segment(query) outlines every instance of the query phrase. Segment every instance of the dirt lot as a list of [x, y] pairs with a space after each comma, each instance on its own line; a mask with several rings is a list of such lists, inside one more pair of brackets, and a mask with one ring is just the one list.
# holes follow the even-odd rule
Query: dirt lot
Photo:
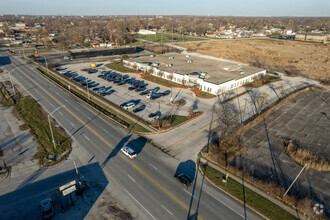
[[301, 75], [323, 81], [327, 81], [327, 84], [330, 84], [330, 46], [327, 44], [303, 42], [287, 40], [265, 39], [263, 40], [230, 40], [180, 44], [180, 46], [186, 47], [190, 51], [194, 51], [198, 53], [249, 64], [258, 67], [270, 69], [294, 75]]
[[[246, 125], [241, 134], [243, 144], [247, 147], [246, 151], [242, 154], [242, 158], [236, 158], [230, 163], [235, 166], [244, 166], [244, 169], [253, 176], [257, 178], [275, 183], [287, 189], [301, 169], [301, 165], [295, 162], [295, 160], [286, 154], [283, 140], [287, 139], [294, 140], [298, 143], [300, 148], [309, 152], [313, 155], [325, 162], [329, 163], [330, 153], [330, 122], [329, 91], [323, 91], [314, 89], [307, 89], [290, 97], [269, 113], [259, 117], [257, 120]], [[308, 196], [319, 202], [324, 203], [329, 216], [330, 192], [329, 188], [330, 182], [330, 172], [320, 172], [313, 169], [307, 169], [307, 171], [303, 172], [292, 189], [291, 192], [300, 197]]]

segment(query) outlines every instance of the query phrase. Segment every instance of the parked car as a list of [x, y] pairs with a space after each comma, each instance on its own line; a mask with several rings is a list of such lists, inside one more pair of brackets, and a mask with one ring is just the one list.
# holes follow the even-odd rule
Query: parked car
[[179, 180], [179, 181], [187, 186], [189, 186], [192, 182], [191, 178], [185, 174], [183, 173], [176, 173], [174, 176], [175, 178]]
[[122, 148], [121, 147], [121, 152], [123, 153], [131, 159], [132, 159], [137, 156], [137, 153], [131, 148], [127, 146], [126, 146]]
[[150, 113], [148, 116], [148, 120], [153, 121], [159, 119], [161, 115], [161, 113], [162, 112], [158, 111], [154, 113]]
[[135, 90], [137, 88], [133, 86], [130, 87], [128, 87], [128, 90]]
[[140, 93], [138, 94], [142, 95], [146, 95], [150, 93], [150, 90], [147, 90], [143, 91]]
[[162, 94], [156, 93], [152, 93], [150, 97], [150, 99], [156, 99], [162, 96], [160, 95]]
[[42, 200], [40, 204], [41, 214], [43, 219], [49, 219], [54, 216], [54, 211], [53, 204], [51, 198], [47, 198], [43, 200]]
[[135, 90], [136, 92], [140, 92], [146, 90], [146, 87], [137, 87]]
[[134, 113], [144, 110], [146, 108], [146, 104], [145, 106], [144, 104], [134, 109], [133, 110]]
[[130, 102], [128, 103], [124, 106], [122, 107], [126, 110], [127, 110], [136, 106], [137, 105], [133, 102]]
[[171, 92], [170, 90], [167, 90], [161, 93], [159, 93], [163, 96], [169, 95]]

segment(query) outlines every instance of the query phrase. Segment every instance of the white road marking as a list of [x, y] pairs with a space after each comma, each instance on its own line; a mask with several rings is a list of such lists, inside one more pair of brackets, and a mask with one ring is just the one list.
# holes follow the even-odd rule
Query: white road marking
[[157, 220], [146, 208], [133, 197], [125, 188], [124, 190], [130, 195], [130, 197], [134, 199], [132, 200], [134, 200], [148, 213], [153, 219]]
[[63, 113], [61, 112], [58, 113], [63, 116]]
[[156, 170], [158, 170], [158, 168], [157, 168], [153, 165], [150, 163], [149, 164], [150, 166]]
[[244, 219], [245, 219], [245, 217], [235, 210], [222, 201], [217, 198], [208, 192], [206, 190], [205, 192], [218, 201], [230, 209], [236, 213]]
[[183, 190], [190, 195], [191, 196], [193, 195], [188, 191], [185, 189]]
[[55, 106], [50, 102], [49, 104], [53, 107]]
[[173, 215], [165, 206], [161, 205], [169, 214]]
[[130, 175], [126, 175], [134, 182], [136, 182]]
[[74, 127], [75, 126], [71, 121], [70, 124]]
[[87, 136], [84, 136], [89, 142], [90, 140]]

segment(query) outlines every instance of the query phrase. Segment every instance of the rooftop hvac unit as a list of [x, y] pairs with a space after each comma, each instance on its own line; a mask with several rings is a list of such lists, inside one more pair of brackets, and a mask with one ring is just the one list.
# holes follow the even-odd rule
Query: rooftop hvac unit
[[243, 71], [238, 72], [241, 74], [242, 74], [246, 73]]
[[169, 59], [174, 59], [174, 56], [170, 56]]
[[187, 63], [192, 63], [193, 61], [192, 60], [188, 60]]
[[173, 64], [167, 64], [167, 67], [169, 67], [173, 66]]
[[157, 55], [150, 55], [150, 57], [155, 57]]
[[228, 67], [224, 67], [224, 70], [229, 71], [230, 68]]
[[187, 58], [191, 57], [189, 56], [191, 55], [186, 55]]

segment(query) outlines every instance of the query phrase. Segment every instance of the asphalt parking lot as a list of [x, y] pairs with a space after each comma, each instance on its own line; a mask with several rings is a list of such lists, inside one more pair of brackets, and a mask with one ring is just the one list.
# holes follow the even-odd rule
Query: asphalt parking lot
[[[104, 98], [111, 101], [119, 106], [126, 102], [133, 101], [136, 105], [126, 110], [131, 112], [135, 109], [141, 106], [142, 110], [138, 112], [134, 113], [145, 120], [150, 120], [147, 116], [151, 113], [161, 112], [161, 118], [172, 114], [175, 115], [188, 116], [190, 108], [195, 104], [195, 110], [199, 108], [196, 105], [196, 98], [192, 96], [191, 91], [178, 88], [168, 88], [148, 81], [144, 81], [145, 85], [147, 83], [146, 90], [153, 89], [159, 87], [158, 93], [164, 92], [168, 90], [169, 94], [155, 99], [147, 98], [146, 94], [140, 96], [141, 91], [129, 90], [130, 84], [118, 85], [112, 81], [110, 82], [97, 76], [106, 72], [105, 71], [119, 74], [119, 72], [111, 70], [103, 65], [107, 64], [102, 62], [97, 64], [97, 68], [91, 68], [89, 63], [72, 64], [61, 66], [62, 72], [70, 71], [90, 80], [95, 82], [98, 85], [89, 89], [91, 96], [100, 95], [92, 90], [96, 88], [104, 87], [109, 89], [107, 91], [113, 90], [113, 93], [105, 95]], [[139, 81], [142, 82], [140, 75], [135, 73], [122, 73], [122, 76], [126, 76], [128, 80], [134, 78]], [[184, 99], [187, 103], [182, 106], [179, 106], [171, 104], [171, 98], [174, 102], [180, 99]], [[93, 73], [89, 73], [82, 69], [97, 69], [97, 72]], [[143, 104], [146, 107], [143, 109]], [[207, 106], [201, 105], [205, 108]]]

